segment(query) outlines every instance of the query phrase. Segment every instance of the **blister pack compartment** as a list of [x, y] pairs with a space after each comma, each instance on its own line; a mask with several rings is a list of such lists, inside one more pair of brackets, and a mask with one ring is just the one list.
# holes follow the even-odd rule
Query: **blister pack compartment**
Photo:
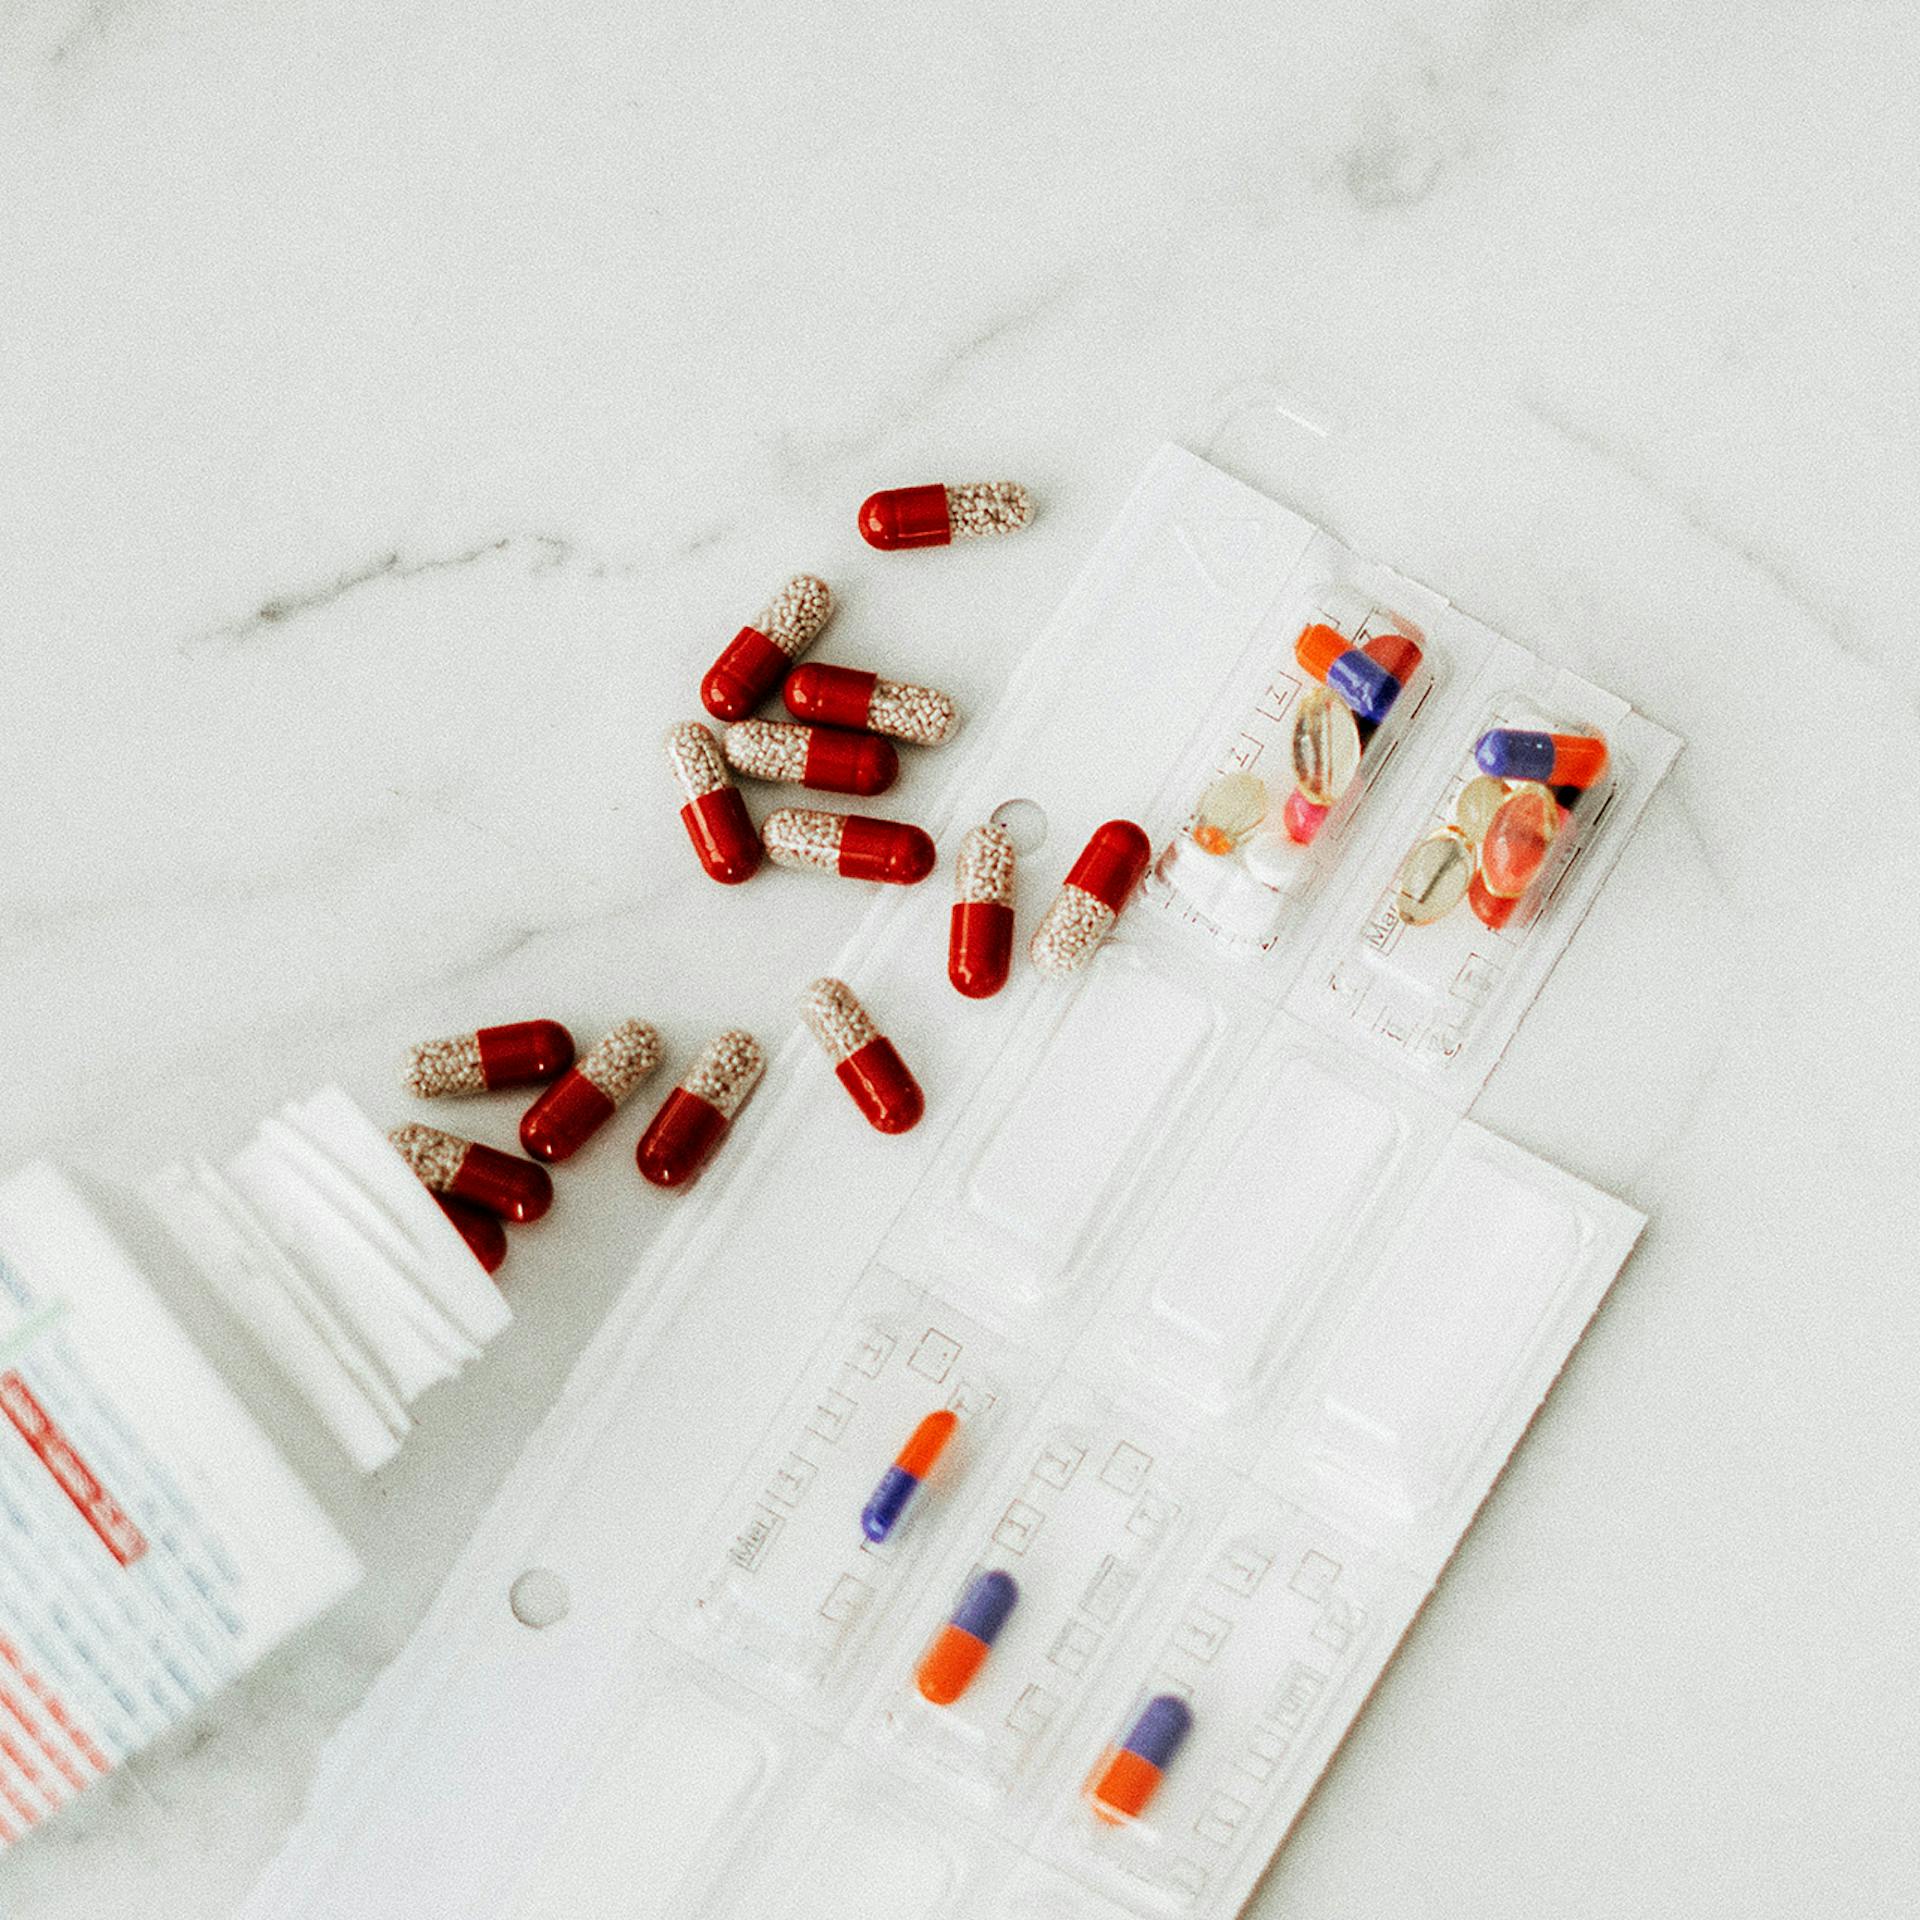
[[[832, 969], [877, 1002], [929, 1098], [922, 1126], [890, 1139], [862, 1125], [809, 1048], [783, 1048], [699, 1198], [646, 1263], [413, 1642], [328, 1752], [310, 1812], [254, 1897], [252, 1920], [355, 1910], [356, 1898], [471, 1920], [459, 1893], [511, 1878], [518, 1908], [742, 1920], [772, 1911], [859, 1920], [1108, 1920], [1169, 1914], [1224, 1920], [1245, 1900], [1560, 1368], [1639, 1230], [1632, 1210], [1480, 1129], [1464, 1112], [1674, 750], [1669, 737], [1195, 459], [1170, 449], [1157, 459], [964, 759], [935, 829], [945, 848], [997, 813], [1029, 824], [1016, 897], [1024, 933], [1101, 821], [1135, 819], [1162, 852], [1185, 829], [1229, 734], [1337, 588], [1418, 628], [1426, 680], [1342, 818], [1330, 813], [1272, 935], [1251, 940], [1150, 889], [1086, 966], [1054, 980], [1023, 966], [996, 998], [963, 1002], [943, 977], [948, 897], [929, 886], [885, 898]], [[1616, 782], [1472, 1033], [1452, 1053], [1418, 1057], [1354, 1018], [1330, 984], [1490, 714], [1525, 711], [1606, 731]], [[518, 1809], [468, 1813], [451, 1782], [494, 1763], [479, 1726], [527, 1723], [544, 1753], [576, 1755]], [[877, 1485], [931, 1413], [964, 1410], [961, 1432], [878, 1554], [862, 1520]], [[504, 1596], [535, 1565], [565, 1576], [573, 1611], [536, 1634], [515, 1621]], [[712, 1784], [711, 1808], [684, 1771], [656, 1795], [664, 1714], [710, 1715], [688, 1758]]]

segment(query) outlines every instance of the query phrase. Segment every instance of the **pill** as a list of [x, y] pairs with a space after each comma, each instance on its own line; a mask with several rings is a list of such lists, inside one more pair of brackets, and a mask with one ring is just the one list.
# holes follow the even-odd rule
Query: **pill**
[[1313, 687], [1299, 701], [1291, 738], [1291, 759], [1297, 786], [1315, 806], [1329, 810], [1344, 794], [1358, 771], [1362, 755], [1362, 742], [1352, 709], [1325, 687]]
[[885, 791], [898, 776], [898, 754], [890, 741], [869, 733], [750, 719], [729, 726], [722, 740], [726, 759], [737, 772], [759, 780], [797, 784], [824, 791], [871, 796]]
[[937, 857], [934, 843], [922, 829], [909, 824], [811, 809], [782, 808], [768, 815], [761, 833], [766, 852], [776, 865], [798, 869], [813, 869], [849, 878], [903, 885], [915, 884], [931, 873]]
[[1482, 772], [1496, 777], [1583, 789], [1594, 786], [1605, 774], [1608, 763], [1607, 743], [1601, 736], [1500, 729], [1484, 732], [1475, 746], [1475, 760]]
[[1310, 844], [1323, 825], [1330, 811], [1329, 807], [1314, 803], [1303, 790], [1296, 788], [1289, 796], [1283, 810], [1283, 821], [1289, 838], [1301, 845]]
[[1419, 669], [1423, 656], [1420, 646], [1410, 637], [1394, 630], [1371, 637], [1363, 644], [1362, 651], [1385, 670], [1404, 688]]
[[794, 718], [816, 724], [875, 732], [922, 746], [936, 746], [948, 739], [958, 718], [952, 698], [937, 690], [889, 681], [869, 671], [810, 662], [789, 675], [783, 687], [783, 700]]
[[1478, 775], [1466, 783], [1456, 797], [1453, 809], [1453, 823], [1468, 840], [1477, 846], [1484, 838], [1495, 815], [1507, 797], [1508, 790], [1504, 782], [1486, 775]]
[[877, 1544], [885, 1542], [899, 1524], [914, 1496], [934, 1469], [957, 1430], [960, 1420], [955, 1412], [943, 1409], [927, 1415], [916, 1427], [875, 1488], [861, 1513], [861, 1530], [868, 1539]]
[[403, 1080], [407, 1091], [420, 1099], [464, 1095], [546, 1082], [565, 1070], [575, 1054], [572, 1036], [563, 1025], [547, 1019], [492, 1026], [467, 1034], [419, 1044], [409, 1054]]
[[442, 1193], [434, 1193], [433, 1198], [487, 1273], [492, 1276], [503, 1263], [509, 1250], [505, 1228], [499, 1216], [478, 1206]]
[[1206, 853], [1218, 856], [1230, 855], [1258, 827], [1268, 811], [1269, 799], [1265, 783], [1253, 775], [1235, 772], [1220, 777], [1203, 793], [1191, 831], [1192, 840]]
[[717, 1150], [736, 1114], [764, 1072], [764, 1054], [752, 1036], [742, 1030], [727, 1030], [709, 1044], [660, 1107], [637, 1145], [636, 1158], [641, 1175], [657, 1187], [674, 1188], [690, 1182]]
[[1059, 976], [1083, 967], [1104, 940], [1150, 862], [1151, 847], [1145, 832], [1134, 822], [1113, 819], [1097, 828], [1067, 876], [1061, 890], [1032, 935], [1029, 950], [1033, 964], [1044, 974]]
[[956, 898], [950, 921], [948, 975], [956, 990], [970, 998], [991, 997], [1003, 987], [1010, 973], [1014, 925], [1013, 901], [1016, 853], [1010, 834], [995, 824], [975, 826], [963, 837], [956, 863]]
[[918, 1083], [888, 1038], [881, 1034], [859, 999], [845, 983], [830, 976], [814, 980], [803, 999], [802, 1012], [806, 1025], [834, 1065], [837, 1076], [869, 1123], [878, 1131], [895, 1135], [911, 1129], [924, 1113], [924, 1096]]
[[1295, 644], [1296, 659], [1304, 671], [1338, 695], [1360, 721], [1376, 724], [1385, 719], [1399, 693], [1401, 683], [1376, 660], [1352, 645], [1334, 627], [1315, 623], [1303, 629]]
[[1475, 868], [1474, 849], [1458, 830], [1449, 826], [1419, 842], [1404, 859], [1393, 883], [1393, 905], [1402, 922], [1412, 925], [1424, 925], [1439, 920], [1463, 899]]
[[544, 1166], [417, 1122], [391, 1130], [387, 1138], [428, 1190], [470, 1202], [514, 1222], [525, 1223], [537, 1220], [549, 1210], [553, 1196], [552, 1181]]
[[1548, 789], [1532, 782], [1516, 786], [1502, 803], [1487, 830], [1479, 850], [1478, 875], [1489, 895], [1511, 900], [1523, 895], [1540, 873], [1559, 827], [1559, 809]]
[[1518, 904], [1518, 900], [1497, 896], [1488, 891], [1477, 869], [1469, 884], [1467, 898], [1470, 908], [1478, 919], [1491, 930], [1498, 930], [1505, 925]]
[[871, 546], [884, 550], [942, 545], [954, 540], [1017, 532], [1030, 524], [1034, 511], [1027, 489], [1010, 481], [953, 486], [929, 485], [875, 492], [862, 503], [857, 520], [861, 534]]
[[526, 1153], [549, 1164], [569, 1158], [609, 1119], [640, 1083], [657, 1068], [662, 1054], [659, 1033], [645, 1021], [628, 1019], [616, 1026], [530, 1106], [520, 1122], [519, 1135]]
[[1086, 1788], [1095, 1814], [1108, 1824], [1118, 1825], [1139, 1816], [1154, 1796], [1165, 1772], [1190, 1732], [1193, 1714], [1185, 1702], [1172, 1694], [1161, 1694], [1149, 1700], [1118, 1747], [1109, 1751]]
[[722, 884], [737, 884], [750, 878], [760, 865], [761, 847], [742, 797], [734, 785], [719, 746], [709, 729], [696, 722], [681, 722], [668, 730], [664, 744], [672, 774], [684, 797], [681, 818], [704, 870]]
[[973, 1681], [1018, 1600], [1018, 1587], [1012, 1576], [998, 1569], [980, 1573], [969, 1583], [950, 1618], [923, 1655], [915, 1674], [919, 1694], [936, 1706], [949, 1706], [959, 1699]]
[[774, 690], [795, 660], [809, 648], [830, 619], [834, 607], [827, 583], [804, 573], [791, 578], [751, 625], [744, 627], [710, 669], [702, 683], [702, 704], [717, 718], [730, 721], [743, 719]]

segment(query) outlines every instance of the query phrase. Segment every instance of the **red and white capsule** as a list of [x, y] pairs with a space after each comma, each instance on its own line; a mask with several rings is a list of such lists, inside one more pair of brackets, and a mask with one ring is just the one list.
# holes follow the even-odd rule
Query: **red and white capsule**
[[685, 800], [680, 815], [704, 871], [721, 884], [738, 884], [750, 878], [760, 865], [761, 847], [743, 798], [733, 783], [720, 748], [711, 732], [698, 722], [682, 722], [668, 729], [664, 744], [669, 766]]
[[834, 602], [825, 581], [803, 574], [792, 577], [754, 621], [742, 629], [706, 674], [701, 688], [703, 705], [717, 718], [728, 721], [742, 720], [773, 691], [793, 663], [811, 646], [831, 617]]
[[441, 1040], [420, 1043], [410, 1051], [402, 1080], [408, 1092], [422, 1099], [466, 1095], [547, 1082], [564, 1071], [574, 1057], [573, 1037], [562, 1024], [549, 1020], [533, 1020], [493, 1026]]
[[387, 1137], [428, 1191], [471, 1203], [515, 1223], [529, 1223], [548, 1212], [553, 1196], [552, 1180], [543, 1166], [423, 1124], [413, 1123], [392, 1130]]
[[650, 1183], [665, 1188], [679, 1187], [691, 1182], [721, 1144], [736, 1114], [764, 1072], [764, 1053], [751, 1035], [738, 1029], [722, 1033], [706, 1048], [659, 1109], [638, 1143], [636, 1158], [640, 1172]]
[[784, 683], [782, 697], [790, 713], [805, 722], [873, 732], [927, 747], [941, 745], [951, 734], [958, 720], [953, 700], [940, 690], [889, 681], [873, 672], [811, 662], [795, 670]]
[[1143, 829], [1133, 822], [1113, 819], [1096, 829], [1069, 873], [1060, 892], [1032, 936], [1029, 950], [1034, 966], [1045, 975], [1065, 975], [1084, 966], [1105, 939], [1150, 862], [1151, 846]]
[[768, 857], [779, 866], [838, 874], [843, 877], [901, 885], [915, 884], [931, 873], [937, 856], [933, 841], [921, 828], [910, 824], [810, 809], [777, 809], [766, 818], [761, 835]]
[[911, 1129], [924, 1114], [924, 1093], [889, 1039], [882, 1035], [858, 998], [843, 981], [825, 976], [813, 982], [801, 1003], [804, 1022], [834, 1065], [835, 1073], [871, 1126], [884, 1133], [897, 1134]]
[[1005, 481], [956, 485], [928, 485], [879, 491], [868, 497], [859, 510], [859, 532], [870, 545], [885, 550], [944, 545], [956, 540], [1019, 532], [1031, 523], [1035, 509], [1025, 487]]
[[518, 1129], [523, 1148], [536, 1159], [552, 1164], [572, 1156], [660, 1064], [661, 1044], [657, 1030], [643, 1020], [629, 1019], [616, 1026], [527, 1109]]
[[488, 1275], [493, 1275], [506, 1260], [508, 1245], [504, 1224], [499, 1216], [480, 1207], [442, 1193], [434, 1193], [433, 1198]]
[[1000, 826], [991, 823], [971, 828], [963, 838], [956, 862], [956, 897], [950, 920], [948, 974], [955, 989], [971, 999], [996, 995], [1009, 978], [1013, 945], [1016, 851], [1011, 836]]
[[826, 726], [813, 726], [749, 719], [727, 727], [722, 744], [727, 761], [739, 773], [758, 780], [803, 785], [816, 790], [870, 797], [885, 791], [898, 776], [898, 753], [889, 741], [871, 733], [849, 732]]

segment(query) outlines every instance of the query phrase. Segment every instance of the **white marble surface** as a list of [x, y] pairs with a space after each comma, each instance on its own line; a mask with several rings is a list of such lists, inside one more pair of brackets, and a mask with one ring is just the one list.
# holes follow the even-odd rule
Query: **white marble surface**
[[[772, 875], [720, 932], [674, 820], [655, 745], [719, 643], [796, 564], [844, 588], [832, 657], [891, 665], [985, 703], [1160, 437], [1194, 444], [1689, 736], [1689, 751], [1477, 1111], [1653, 1214], [1647, 1240], [1266, 1885], [1255, 1912], [1414, 1916], [1894, 1914], [1920, 1901], [1914, 1825], [1916, 1206], [1916, 526], [1920, 18], [1902, 4], [1228, 3], [1208, 9], [512, 6], [500, 0], [15, 0], [0, 16], [0, 1059], [0, 1165], [51, 1149], [109, 1191], [189, 1144], [228, 1146], [271, 1103], [332, 1077], [397, 1117], [392, 1059], [410, 1038], [525, 1010], [597, 1025], [640, 1010], [684, 1050], [721, 1022], [779, 1028], [806, 955], [831, 952], [863, 905], [853, 890]], [[365, 1591], [177, 1742], [0, 1866], [8, 1920], [220, 1920], [292, 1817], [320, 1739], [390, 1656], [669, 1203], [632, 1178], [626, 1127], [564, 1178], [564, 1219], [521, 1239], [507, 1273], [521, 1319], [487, 1364], [435, 1398], [397, 1466], [361, 1485], [232, 1357], [374, 1567]], [[873, 485], [1005, 474], [1036, 489], [1043, 519], [1017, 543], [893, 564], [859, 546], [851, 509]], [[1219, 432], [1263, 384], [1330, 431]]]

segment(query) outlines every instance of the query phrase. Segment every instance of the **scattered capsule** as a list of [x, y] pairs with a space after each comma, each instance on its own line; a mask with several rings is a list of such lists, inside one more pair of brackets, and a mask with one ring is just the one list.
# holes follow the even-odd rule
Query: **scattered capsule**
[[925, 878], [937, 862], [934, 842], [921, 828], [909, 824], [816, 810], [783, 808], [768, 815], [761, 833], [767, 855], [778, 865], [789, 868], [810, 868], [850, 878], [910, 886]]
[[1028, 950], [1033, 963], [1044, 975], [1064, 975], [1083, 967], [1105, 939], [1152, 857], [1147, 834], [1134, 822], [1114, 819], [1097, 828], [1069, 873], [1060, 892], [1033, 933]]
[[1473, 846], [1455, 829], [1450, 826], [1418, 842], [1404, 859], [1393, 883], [1393, 904], [1401, 920], [1410, 925], [1428, 925], [1452, 910], [1464, 896], [1475, 869]]
[[1109, 1751], [1086, 1789], [1095, 1815], [1107, 1824], [1118, 1825], [1138, 1817], [1153, 1798], [1165, 1772], [1189, 1734], [1193, 1716], [1187, 1704], [1175, 1695], [1161, 1694], [1149, 1700], [1118, 1747]]
[[944, 742], [954, 729], [958, 714], [951, 697], [937, 690], [889, 681], [872, 672], [811, 662], [789, 674], [783, 688], [783, 700], [794, 718], [811, 723], [873, 732], [931, 748]]
[[884, 550], [943, 545], [955, 540], [1018, 532], [1030, 524], [1034, 507], [1026, 488], [1012, 482], [993, 482], [955, 486], [929, 485], [880, 491], [868, 497], [859, 510], [859, 530], [869, 545]]
[[509, 1249], [504, 1224], [498, 1215], [476, 1205], [436, 1192], [432, 1197], [458, 1232], [488, 1275], [494, 1274], [504, 1262]]
[[671, 726], [664, 740], [671, 771], [685, 798], [680, 815], [701, 864], [710, 877], [724, 884], [738, 884], [750, 878], [759, 866], [762, 851], [744, 801], [732, 780], [719, 746], [709, 729], [693, 721]]
[[1455, 799], [1452, 822], [1471, 843], [1479, 845], [1508, 794], [1508, 790], [1504, 782], [1486, 775], [1479, 775], [1467, 782]]
[[1310, 844], [1326, 821], [1330, 807], [1314, 803], [1302, 789], [1296, 788], [1289, 796], [1283, 810], [1283, 822], [1289, 838], [1301, 845]]
[[899, 766], [897, 751], [889, 741], [874, 734], [749, 719], [727, 727], [723, 740], [724, 757], [737, 772], [759, 780], [803, 785], [817, 790], [871, 796], [884, 792], [896, 779]]
[[1218, 856], [1230, 855], [1255, 831], [1267, 814], [1270, 799], [1264, 782], [1252, 775], [1238, 772], [1219, 777], [1202, 796], [1191, 832], [1192, 840], [1206, 853]]
[[1482, 772], [1499, 778], [1586, 790], [1598, 783], [1609, 765], [1606, 739], [1596, 735], [1561, 734], [1496, 728], [1483, 734], [1475, 746], [1475, 760]]
[[466, 1095], [547, 1082], [565, 1070], [575, 1055], [573, 1037], [562, 1024], [547, 1019], [498, 1025], [442, 1040], [421, 1043], [411, 1050], [403, 1078], [407, 1092], [421, 1098]]
[[1359, 769], [1363, 748], [1358, 725], [1349, 706], [1325, 687], [1315, 687], [1305, 694], [1297, 707], [1291, 742], [1292, 765], [1298, 787], [1314, 805], [1329, 810], [1344, 795]]
[[876, 1544], [884, 1543], [899, 1524], [912, 1499], [932, 1472], [958, 1429], [959, 1417], [954, 1411], [943, 1409], [927, 1415], [916, 1427], [875, 1488], [861, 1513], [861, 1528], [866, 1538]]
[[1400, 681], [1376, 660], [1350, 642], [1333, 627], [1315, 623], [1303, 629], [1295, 644], [1296, 659], [1304, 671], [1338, 695], [1360, 721], [1377, 724], [1386, 718], [1400, 691]]
[[801, 1007], [806, 1025], [833, 1063], [837, 1076], [869, 1123], [878, 1131], [894, 1135], [912, 1129], [924, 1112], [924, 1093], [889, 1039], [880, 1033], [861, 1002], [844, 982], [827, 976], [812, 982]]
[[948, 977], [958, 992], [973, 999], [991, 997], [1004, 986], [1010, 972], [1014, 925], [1013, 899], [1016, 852], [1011, 836], [999, 825], [989, 824], [972, 827], [962, 839], [956, 865], [956, 899], [950, 919]]
[[701, 689], [705, 709], [721, 720], [739, 721], [772, 692], [797, 659], [811, 646], [831, 617], [834, 602], [825, 582], [803, 573], [790, 579], [752, 624], [743, 628], [707, 673]]
[[1418, 671], [1423, 657], [1421, 648], [1411, 636], [1395, 631], [1391, 631], [1371, 637], [1363, 644], [1362, 651], [1387, 672], [1404, 688]]
[[933, 1705], [945, 1707], [957, 1701], [972, 1683], [1018, 1600], [1018, 1586], [1006, 1572], [994, 1569], [977, 1575], [968, 1585], [949, 1620], [925, 1652], [916, 1671], [916, 1685], [921, 1695]]
[[1480, 873], [1476, 870], [1469, 884], [1467, 898], [1470, 908], [1483, 925], [1496, 931], [1504, 926], [1519, 903], [1517, 899], [1501, 897], [1489, 892]]
[[755, 1039], [744, 1031], [729, 1030], [709, 1044], [663, 1103], [638, 1143], [636, 1158], [640, 1172], [650, 1183], [667, 1189], [691, 1182], [721, 1144], [736, 1114], [764, 1072], [764, 1054]]
[[1538, 877], [1559, 827], [1559, 809], [1548, 789], [1535, 783], [1525, 783], [1513, 788], [1490, 823], [1479, 851], [1478, 877], [1490, 895], [1511, 900], [1522, 896]]
[[387, 1137], [428, 1191], [467, 1201], [511, 1221], [528, 1224], [548, 1212], [553, 1196], [552, 1180], [543, 1166], [423, 1124], [413, 1123], [392, 1130]]
[[525, 1152], [548, 1164], [570, 1158], [615, 1112], [637, 1086], [656, 1069], [661, 1058], [661, 1041], [656, 1029], [644, 1021], [630, 1018], [615, 1027], [528, 1108], [520, 1123], [519, 1134]]

